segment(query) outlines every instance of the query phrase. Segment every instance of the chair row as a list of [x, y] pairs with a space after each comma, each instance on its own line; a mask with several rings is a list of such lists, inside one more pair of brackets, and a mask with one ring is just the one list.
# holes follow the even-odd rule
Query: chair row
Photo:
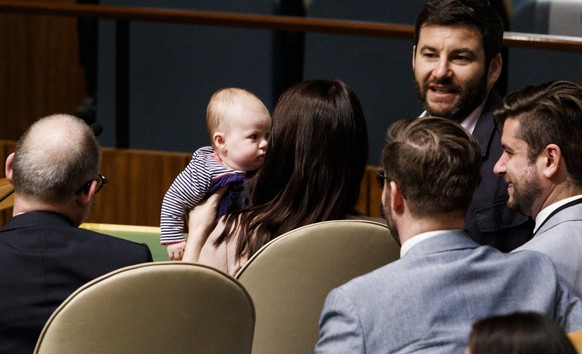
[[233, 278], [206, 266], [180, 262], [157, 262], [132, 266], [109, 273], [81, 287], [59, 306], [44, 327], [36, 347], [35, 353], [85, 353], [97, 350], [101, 352], [145, 353], [175, 352], [236, 353], [312, 353], [318, 337], [318, 320], [325, 298], [329, 291], [353, 278], [385, 265], [399, 257], [399, 248], [385, 225], [365, 220], [340, 220], [312, 224], [291, 231], [273, 240], [258, 251]]

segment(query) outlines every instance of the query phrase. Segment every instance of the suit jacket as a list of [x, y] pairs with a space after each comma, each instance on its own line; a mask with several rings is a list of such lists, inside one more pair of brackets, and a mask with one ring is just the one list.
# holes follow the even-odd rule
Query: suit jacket
[[570, 287], [575, 294], [582, 297], [582, 204], [577, 204], [562, 210], [549, 218], [535, 233], [533, 239], [514, 251], [525, 250], [534, 250], [545, 254], [549, 256], [555, 265], [558, 275], [562, 280], [566, 284]]
[[327, 297], [320, 320], [320, 339], [316, 348], [316, 353], [410, 353], [417, 352], [438, 353], [463, 353], [473, 322], [480, 318], [519, 311], [536, 311], [553, 318], [568, 331], [582, 329], [582, 302], [558, 281], [555, 269], [548, 257], [538, 253], [525, 251], [512, 254], [503, 253], [491, 247], [481, 247], [460, 231], [451, 231], [422, 241], [409, 250], [402, 258], [372, 272], [355, 279], [333, 290]]
[[516, 211], [510, 210], [506, 205], [508, 198], [507, 185], [502, 177], [493, 174], [493, 168], [503, 151], [501, 144], [501, 135], [494, 122], [492, 114], [492, 109], [501, 102], [501, 98], [496, 92], [492, 92], [486, 102], [482, 113], [472, 134], [479, 142], [481, 148], [482, 164], [480, 176], [481, 180], [475, 193], [473, 201], [466, 215], [465, 224], [467, 231], [474, 240], [480, 244], [492, 246], [504, 252], [508, 252], [520, 246], [531, 239], [534, 225], [533, 220]]
[[32, 353], [41, 330], [53, 311], [74, 291], [82, 285], [93, 279], [116, 269], [135, 264], [152, 261], [151, 252], [145, 244], [140, 244], [96, 233], [73, 226], [70, 220], [61, 214], [46, 212], [30, 212], [16, 216], [0, 230], [0, 299], [0, 353]]

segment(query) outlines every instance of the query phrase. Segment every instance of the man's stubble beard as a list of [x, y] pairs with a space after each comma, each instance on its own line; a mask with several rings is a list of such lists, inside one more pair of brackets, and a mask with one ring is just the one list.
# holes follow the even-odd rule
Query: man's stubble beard
[[[485, 70], [476, 87], [468, 87], [460, 92], [460, 99], [449, 109], [443, 112], [436, 112], [432, 111], [426, 101], [427, 92], [429, 91], [428, 85], [432, 82], [423, 83], [421, 86], [414, 76], [413, 81], [417, 97], [427, 112], [432, 116], [446, 118], [460, 123], [484, 101], [488, 94], [487, 89], [487, 82], [488, 70]], [[435, 82], [447, 85], [454, 84], [450, 78], [445, 80]]]

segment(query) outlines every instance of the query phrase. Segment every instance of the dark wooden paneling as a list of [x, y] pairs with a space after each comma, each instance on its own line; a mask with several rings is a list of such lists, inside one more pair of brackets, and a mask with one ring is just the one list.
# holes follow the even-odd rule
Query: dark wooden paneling
[[[0, 164], [1, 170], [0, 177], [5, 177], [5, 162], [8, 155], [14, 152], [16, 145], [16, 141], [4, 141], [0, 140]], [[11, 218], [13, 209], [11, 208], [4, 209], [0, 211], [0, 225], [3, 225]]]
[[102, 174], [110, 180], [110, 184], [103, 189], [96, 197], [93, 204], [93, 209], [89, 218], [88, 222], [159, 226], [161, 204], [165, 193], [177, 175], [185, 168], [191, 157], [191, 153], [176, 153], [123, 149], [103, 148]]
[[[76, 27], [77, 18], [19, 14], [0, 13], [0, 90], [0, 118], [2, 125], [0, 132], [0, 139], [17, 140], [31, 123], [44, 116], [55, 113], [66, 113], [73, 114], [76, 108], [81, 102], [84, 95], [84, 73], [79, 61], [78, 48], [78, 39]], [[74, 0], [53, 1], [74, 4]], [[23, 2], [37, 2], [28, 0]]]
[[[161, 204], [165, 193], [177, 175], [185, 168], [191, 157], [191, 153], [177, 153], [124, 149], [102, 148], [102, 164], [101, 173], [109, 179], [110, 183], [95, 197], [90, 215], [87, 222], [96, 223], [122, 224], [152, 226], [159, 226]], [[377, 185], [374, 174], [377, 167], [368, 166], [362, 184], [360, 198], [356, 207], [362, 214], [376, 217], [380, 216], [381, 190]], [[3, 172], [6, 157], [15, 149], [16, 141], [0, 141], [0, 164]], [[0, 226], [9, 220], [12, 214], [12, 209], [0, 211]]]
[[375, 217], [381, 217], [381, 213], [380, 213], [382, 201], [381, 202], [382, 189], [378, 185], [376, 179], [375, 172], [380, 168], [373, 166], [368, 166], [364, 177], [362, 183], [360, 201], [357, 206], [362, 206], [362, 209], [359, 209], [361, 213], [368, 216]]

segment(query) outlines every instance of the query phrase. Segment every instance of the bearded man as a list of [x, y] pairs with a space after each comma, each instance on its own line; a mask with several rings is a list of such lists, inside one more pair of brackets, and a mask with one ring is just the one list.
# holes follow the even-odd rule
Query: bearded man
[[506, 205], [508, 199], [507, 186], [503, 179], [493, 173], [493, 167], [502, 152], [499, 130], [495, 124], [490, 110], [500, 103], [501, 97], [492, 89], [502, 70], [502, 56], [503, 22], [497, 13], [484, 0], [429, 0], [417, 18], [415, 29], [415, 42], [412, 62], [417, 95], [425, 107], [425, 111], [421, 116], [436, 116], [446, 118], [459, 123], [478, 140], [481, 150], [482, 164], [479, 184], [465, 219], [465, 228], [473, 239], [481, 244], [490, 245], [504, 252], [508, 252], [520, 246], [531, 238], [533, 221], [517, 211], [510, 210]]

